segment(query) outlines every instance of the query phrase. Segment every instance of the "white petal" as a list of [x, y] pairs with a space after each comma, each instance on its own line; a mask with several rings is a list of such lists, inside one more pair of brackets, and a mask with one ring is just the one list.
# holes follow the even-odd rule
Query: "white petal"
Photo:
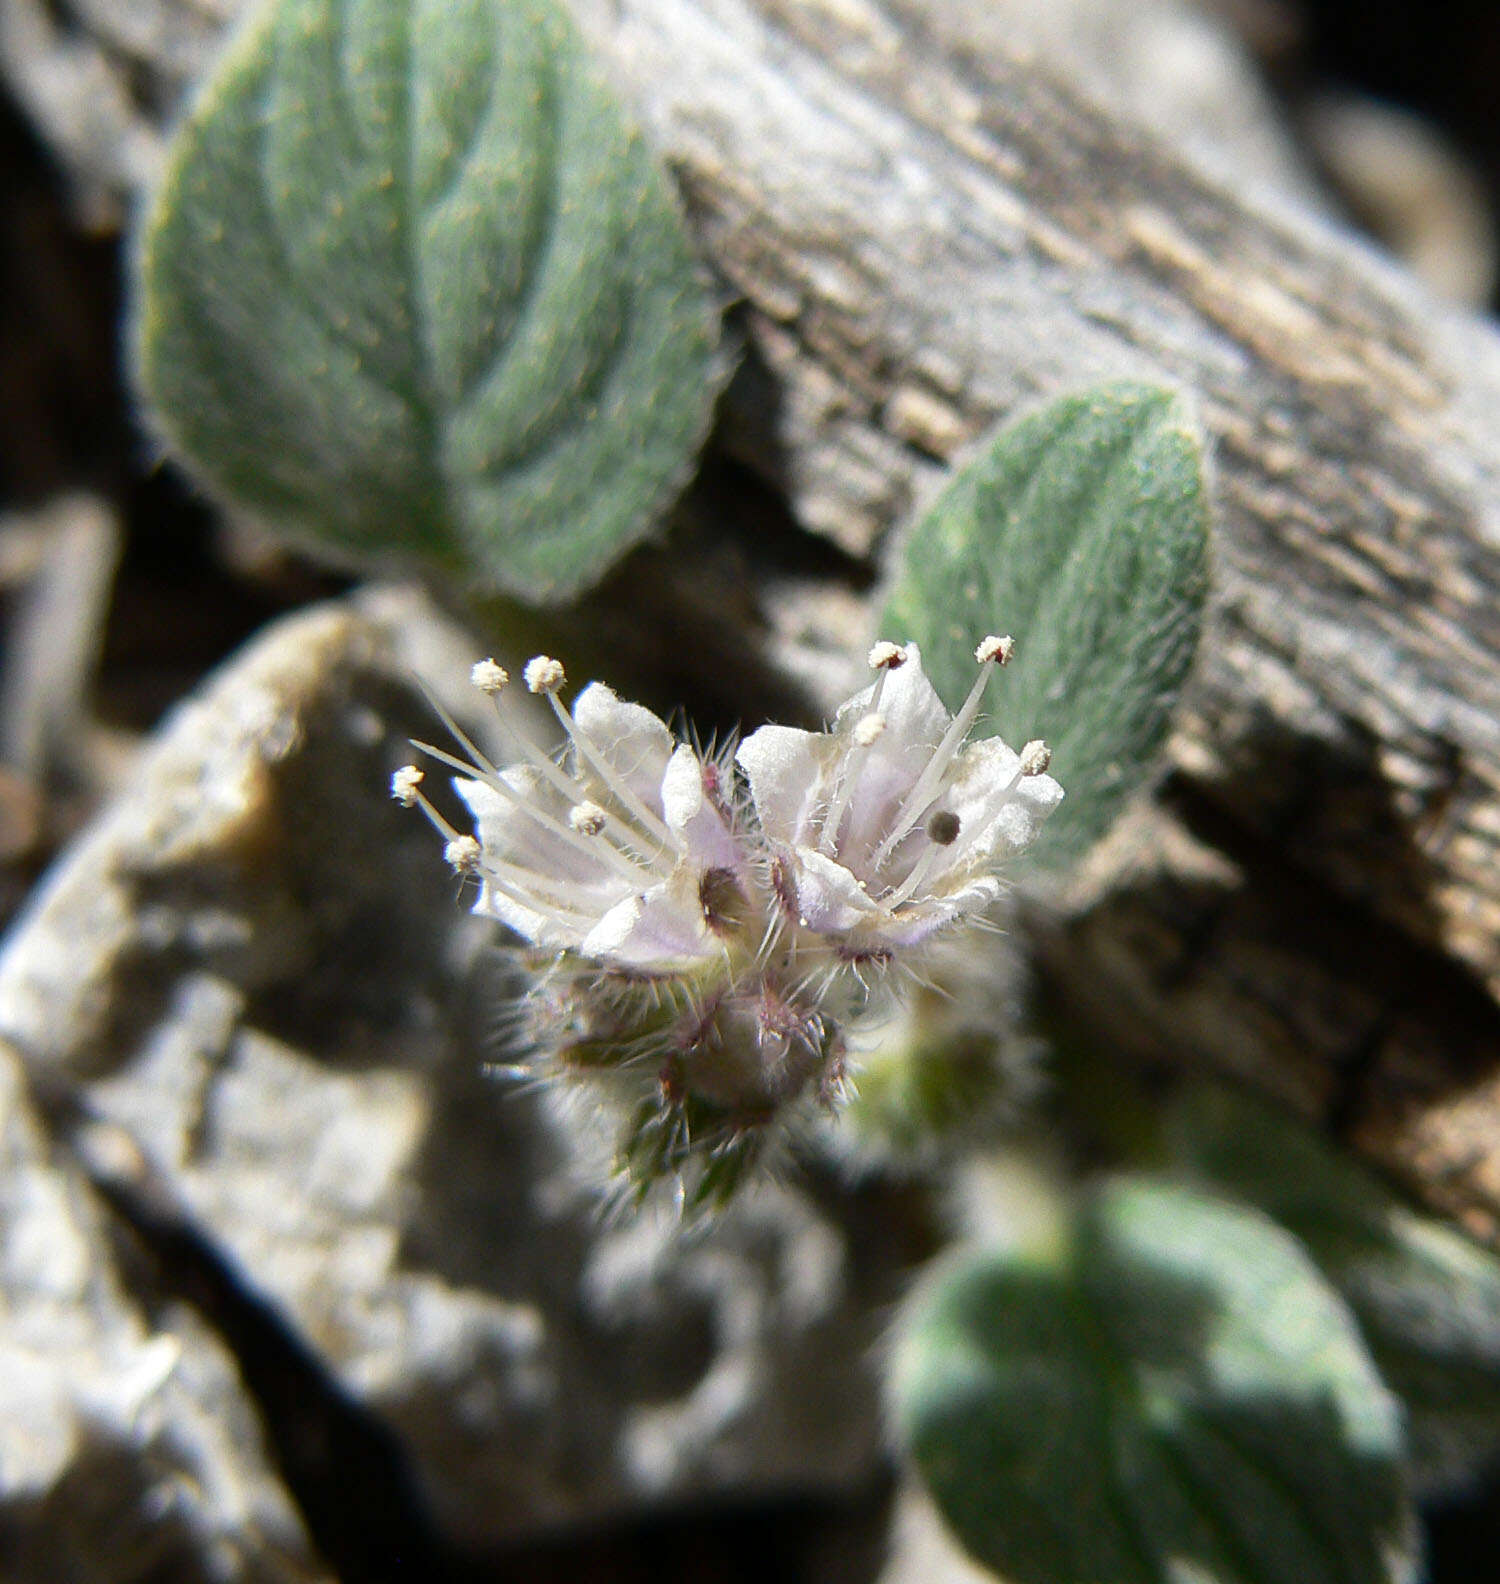
[[1050, 776], [1023, 777], [994, 822], [986, 849], [993, 859], [1019, 854], [1034, 842], [1046, 818], [1062, 799], [1063, 789]]
[[812, 848], [800, 847], [792, 859], [793, 879], [797, 894], [799, 921], [817, 933], [844, 933], [881, 912], [848, 868]]
[[525, 907], [496, 890], [487, 880], [482, 886], [472, 910], [475, 914], [497, 920], [531, 943], [545, 949], [577, 948], [582, 939], [582, 933], [577, 927]]
[[[839, 855], [872, 884], [876, 877], [869, 872], [868, 859], [880, 846], [952, 720], [923, 671], [917, 646], [910, 644], [906, 663], [887, 674], [879, 708], [886, 728], [858, 760], [858, 779], [842, 831]], [[875, 692], [872, 684], [839, 710], [840, 727], [846, 732], [868, 708]]]
[[951, 894], [932, 897], [910, 904], [891, 915], [882, 923], [879, 933], [880, 943], [893, 949], [917, 946], [957, 919], [981, 912], [1001, 894], [1003, 887], [998, 877], [986, 874], [973, 879], [961, 889]]
[[827, 805], [830, 789], [826, 784], [828, 772], [837, 763], [838, 743], [828, 735], [779, 725], [765, 725], [740, 744], [735, 759], [747, 777], [761, 828], [771, 841], [791, 846], [807, 843], [815, 834], [812, 825], [813, 814]]
[[881, 714], [886, 718], [886, 734], [909, 744], [919, 744], [930, 749], [940, 741], [952, 718], [923, 671], [919, 648], [914, 644], [907, 644], [907, 661], [888, 675], [881, 701]]
[[634, 794], [654, 810], [659, 809], [662, 778], [675, 746], [671, 732], [657, 716], [644, 706], [621, 700], [607, 685], [593, 681], [575, 699], [572, 712], [576, 729], [624, 780]]
[[944, 804], [960, 817], [962, 831], [954, 853], [956, 862], [1000, 861], [1020, 853], [1034, 841], [1048, 815], [1062, 799], [1064, 789], [1049, 775], [1016, 778], [1019, 756], [997, 737], [971, 745], [960, 758], [957, 773]]
[[967, 849], [979, 839], [1013, 792], [1012, 781], [1018, 784], [1019, 756], [998, 737], [991, 737], [969, 745], [957, 759], [941, 804], [959, 817], [961, 826], [960, 843]]
[[672, 755], [661, 784], [661, 803], [666, 823], [682, 839], [687, 860], [699, 873], [708, 868], [724, 868], [739, 874], [742, 868], [742, 856], [719, 810], [706, 794], [704, 783], [704, 767], [697, 754], [687, 745], [680, 745]]

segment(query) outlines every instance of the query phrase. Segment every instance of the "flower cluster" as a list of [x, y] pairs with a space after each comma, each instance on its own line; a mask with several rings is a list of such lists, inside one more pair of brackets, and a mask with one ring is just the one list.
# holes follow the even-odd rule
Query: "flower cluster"
[[1000, 866], [1027, 847], [1062, 796], [1041, 741], [1015, 752], [995, 737], [968, 742], [991, 673], [1010, 659], [1012, 640], [990, 636], [977, 649], [978, 676], [957, 715], [951, 717], [924, 674], [916, 645], [877, 644], [868, 656], [875, 680], [842, 707], [827, 732], [768, 725], [718, 756], [677, 741], [659, 717], [595, 681], [566, 705], [562, 664], [540, 655], [524, 666], [523, 685], [550, 705], [567, 741], [556, 757], [508, 706], [509, 674], [491, 659], [473, 668], [472, 683], [494, 699], [518, 756], [499, 768], [449, 721], [467, 759], [421, 743], [424, 753], [460, 772], [453, 785], [473, 815], [475, 834], [459, 834], [427, 800], [415, 765], [396, 772], [391, 791], [401, 803], [422, 808], [444, 836], [449, 864], [479, 883], [475, 910], [504, 924], [531, 947], [538, 978], [526, 1002], [527, 1039], [538, 1058], [611, 1083], [626, 1102], [619, 1165], [640, 1192], [667, 1178], [692, 1205], [724, 1198], [765, 1146], [773, 1123], [808, 1101], [836, 1107], [845, 1086], [846, 1029], [882, 991], [901, 985], [890, 969], [918, 972], [926, 946], [965, 920], [978, 920], [1001, 892]]

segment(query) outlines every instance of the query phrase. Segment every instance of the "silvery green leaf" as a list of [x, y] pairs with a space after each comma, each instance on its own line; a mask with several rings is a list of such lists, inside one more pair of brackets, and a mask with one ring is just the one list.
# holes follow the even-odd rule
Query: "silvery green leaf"
[[210, 489], [344, 562], [389, 561], [438, 569], [473, 588], [538, 601], [561, 599], [593, 582], [652, 527], [686, 477], [706, 431], [715, 388], [715, 314], [663, 176], [588, 61], [566, 12], [555, 0], [274, 0], [236, 41], [179, 133], [143, 233], [134, 336], [139, 379], [156, 429]]
[[1125, 800], [1153, 770], [1167, 732], [1170, 709], [1195, 653], [1207, 583], [1208, 512], [1201, 443], [1179, 395], [1149, 386], [1116, 383], [1063, 398], [1003, 429], [962, 468], [906, 540], [881, 631], [892, 639], [916, 638], [933, 681], [951, 703], [963, 698], [973, 677], [973, 645], [987, 632], [1010, 632], [1017, 638], [1016, 658], [989, 687], [990, 728], [1015, 746], [1039, 736], [1053, 747], [1053, 770], [1068, 796], [1034, 850], [1054, 866], [1076, 857], [1107, 829]]
[[1403, 1487], [1400, 1412], [1370, 1361], [1351, 1316], [1292, 1236], [1258, 1213], [1159, 1182], [1126, 1180], [1106, 1185], [1082, 1206], [1069, 1235], [1048, 1248], [964, 1253], [925, 1284], [903, 1318], [893, 1359], [891, 1389], [898, 1430], [951, 1528], [972, 1555], [1013, 1584], [1382, 1584], [1414, 1578], [1414, 1518]]
[[1257, 1205], [1297, 1235], [1354, 1312], [1383, 1376], [1405, 1404], [1411, 1462], [1420, 1488], [1433, 1494], [1460, 1483], [1500, 1453], [1500, 1260], [1449, 1226], [1414, 1211], [1375, 1175], [1303, 1125], [1229, 1089], [1204, 1087], [1189, 1092], [1174, 1110], [1169, 1128], [1180, 1158], [1200, 1175]]

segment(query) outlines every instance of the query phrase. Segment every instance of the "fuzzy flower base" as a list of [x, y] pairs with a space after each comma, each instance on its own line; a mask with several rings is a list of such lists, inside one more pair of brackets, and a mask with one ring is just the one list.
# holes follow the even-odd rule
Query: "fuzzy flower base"
[[1001, 867], [1028, 847], [1062, 796], [1040, 741], [1015, 752], [995, 737], [968, 742], [990, 674], [1011, 657], [1011, 639], [990, 637], [978, 646], [975, 685], [956, 716], [950, 716], [924, 674], [916, 645], [877, 644], [869, 656], [875, 680], [841, 708], [828, 732], [765, 725], [732, 750], [707, 755], [676, 739], [658, 716], [593, 682], [567, 707], [562, 664], [540, 655], [523, 668], [524, 686], [549, 701], [567, 740], [557, 757], [506, 706], [510, 674], [490, 659], [473, 668], [472, 683], [493, 698], [517, 750], [516, 762], [497, 767], [450, 722], [465, 758], [422, 744], [422, 752], [460, 772], [453, 785], [474, 816], [474, 834], [456, 832], [426, 799], [417, 766], [396, 772], [392, 795], [424, 810], [445, 839], [448, 863], [479, 883], [475, 911], [501, 922], [529, 945], [535, 981], [522, 1006], [525, 1042], [537, 1064], [591, 1080], [623, 1106], [617, 1168], [638, 1197], [669, 1183], [684, 1209], [723, 1202], [801, 1111], [838, 1108], [846, 1093], [849, 1024], [920, 978], [930, 943], [978, 922], [1002, 890]]

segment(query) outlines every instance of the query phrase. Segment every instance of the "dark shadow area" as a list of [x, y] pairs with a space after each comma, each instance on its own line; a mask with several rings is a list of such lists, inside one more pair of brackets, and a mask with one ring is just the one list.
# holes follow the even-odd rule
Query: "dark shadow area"
[[1500, 1552], [1500, 1470], [1492, 1470], [1471, 1489], [1432, 1505], [1425, 1512], [1430, 1584], [1471, 1584], [1488, 1577]]
[[[1379, 769], [1378, 746], [1368, 733], [1351, 727], [1336, 741], [1264, 729], [1232, 749], [1232, 780], [1205, 786], [1177, 773], [1162, 787], [1161, 801], [1194, 837], [1234, 862], [1245, 881], [1203, 912], [1182, 938], [1179, 955], [1156, 969], [1163, 990], [1187, 982], [1250, 918], [1285, 959], [1313, 965], [1330, 986], [1347, 987], [1350, 1017], [1333, 1005], [1317, 1022], [1327, 1035], [1320, 1052], [1316, 1034], [1309, 1035], [1310, 1054], [1327, 1063], [1330, 1085], [1322, 1122], [1335, 1136], [1350, 1133], [1374, 1111], [1391, 1120], [1481, 1082], [1500, 1064], [1500, 1009], [1479, 978], [1441, 949], [1442, 919], [1432, 901], [1433, 867], [1415, 841], [1412, 816]], [[1463, 784], [1457, 760], [1435, 768], [1431, 808], [1435, 810]]]
[[154, 461], [148, 441], [133, 434], [131, 471], [117, 497], [125, 537], [104, 636], [97, 710], [108, 724], [145, 732], [204, 675], [268, 622], [298, 606], [345, 591], [353, 579], [322, 569], [293, 554], [265, 550], [253, 567], [237, 568], [226, 562], [219, 513], [195, 493], [175, 465]]
[[1416, 0], [1387, 0], [1373, 5], [1355, 0], [1300, 0], [1304, 19], [1303, 73], [1321, 81], [1340, 83], [1411, 109], [1443, 131], [1475, 166], [1487, 191], [1492, 212], [1500, 215], [1500, 117], [1494, 86], [1500, 78], [1500, 10], [1489, 0], [1445, 0], [1439, 5]]
[[[1224, 16], [1254, 54], [1294, 127], [1304, 116], [1309, 100], [1326, 93], [1352, 94], [1411, 113], [1442, 135], [1475, 173], [1488, 204], [1492, 222], [1500, 213], [1500, 119], [1493, 89], [1500, 71], [1500, 13], [1490, 0], [1447, 0], [1435, 5], [1419, 0], [1384, 0], [1374, 5], [1357, 0], [1212, 0], [1208, 8]], [[1323, 172], [1333, 186], [1329, 201], [1361, 209], [1359, 193], [1345, 192], [1336, 172]], [[1500, 307], [1499, 295], [1491, 297], [1490, 308]], [[1317, 162], [1315, 146], [1303, 150]], [[1360, 222], [1381, 217], [1355, 214]]]
[[114, 354], [119, 301], [117, 243], [114, 238], [84, 237], [73, 227], [58, 200], [58, 179], [45, 151], [6, 94], [0, 90], [0, 330], [0, 509], [40, 502], [58, 490], [82, 487], [108, 488], [120, 481], [126, 444]]

